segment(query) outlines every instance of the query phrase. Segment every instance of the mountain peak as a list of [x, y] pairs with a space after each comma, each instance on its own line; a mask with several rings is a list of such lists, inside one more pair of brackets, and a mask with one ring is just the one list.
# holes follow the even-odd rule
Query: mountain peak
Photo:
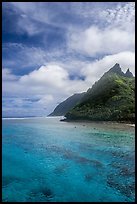
[[116, 63], [111, 69], [117, 70], [115, 69], [121, 70], [120, 64], [118, 63]]
[[126, 72], [125, 74], [121, 69], [120, 65], [117, 63], [111, 68], [110, 69], [107, 73], [115, 73], [121, 76], [128, 77], [133, 77], [132, 71], [131, 73], [129, 69], [129, 67]]
[[126, 77], [133, 77], [132, 71], [131, 73], [129, 69], [130, 68], [128, 68], [125, 74]]
[[[93, 84], [92, 88], [89, 88], [81, 100], [77, 105], [67, 112], [65, 116], [67, 121], [72, 120], [82, 120], [103, 121], [129, 121], [134, 122], [135, 120], [135, 78], [133, 77], [126, 77], [124, 73], [122, 71], [119, 64], [117, 62], [112, 68], [101, 77], [98, 81]], [[130, 73], [129, 68], [126, 73], [127, 76]]]
[[107, 73], [114, 73], [118, 74], [122, 76], [124, 76], [124, 74], [121, 69], [120, 65], [117, 63], [111, 68], [110, 69]]
[[113, 67], [113, 68], [116, 67], [120, 68], [120, 67], [119, 63], [116, 63]]
[[123, 73], [119, 64], [117, 62], [109, 71], [109, 72], [113, 72], [121, 75], [122, 74], [123, 76]]

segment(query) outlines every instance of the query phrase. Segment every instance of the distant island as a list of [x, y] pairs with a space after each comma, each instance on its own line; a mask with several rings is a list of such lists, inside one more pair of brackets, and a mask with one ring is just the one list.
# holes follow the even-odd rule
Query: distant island
[[135, 78], [128, 68], [126, 72], [127, 73], [123, 73], [119, 64], [117, 63], [107, 72], [90, 88], [85, 93], [75, 94], [64, 101], [58, 105], [55, 109], [49, 116], [59, 116], [63, 115], [66, 117], [65, 121], [76, 120], [82, 120], [101, 121], [105, 121], [130, 122], [135, 123]]

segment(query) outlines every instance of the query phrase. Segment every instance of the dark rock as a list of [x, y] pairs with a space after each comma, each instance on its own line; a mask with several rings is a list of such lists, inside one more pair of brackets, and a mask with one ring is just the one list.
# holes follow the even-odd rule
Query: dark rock
[[64, 172], [68, 166], [69, 165], [63, 164], [58, 166], [57, 166], [54, 171], [56, 171], [54, 172], [60, 174]]
[[53, 194], [51, 190], [47, 188], [44, 188], [41, 190], [44, 195], [49, 198], [52, 198], [53, 196]]
[[85, 180], [86, 182], [90, 182], [93, 178], [93, 175], [89, 173], [85, 175]]
[[125, 74], [126, 77], [133, 77], [132, 71], [131, 73], [129, 69], [128, 68]]
[[124, 74], [121, 69], [120, 65], [117, 63], [106, 73], [108, 73], [112, 72], [122, 76], [124, 76]]
[[117, 178], [119, 178], [118, 175], [109, 175], [107, 178], [107, 182], [108, 186], [110, 186], [112, 188], [116, 189], [122, 194], [127, 195], [125, 196], [130, 197], [132, 194], [133, 193], [135, 192], [135, 185], [134, 183], [128, 184], [124, 184], [119, 181], [121, 180]]
[[100, 161], [96, 160], [89, 159], [85, 157], [79, 156], [78, 154], [71, 152], [67, 152], [64, 154], [64, 158], [74, 160], [76, 162], [83, 164], [89, 164], [93, 166], [100, 167], [104, 166], [103, 165]]

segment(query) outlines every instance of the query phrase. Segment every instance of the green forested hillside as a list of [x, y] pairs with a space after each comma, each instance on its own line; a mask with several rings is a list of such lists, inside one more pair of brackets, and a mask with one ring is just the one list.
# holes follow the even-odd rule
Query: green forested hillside
[[68, 120], [75, 119], [73, 120], [85, 119], [97, 121], [130, 121], [134, 122], [135, 118], [135, 79], [130, 71], [128, 70], [125, 75], [121, 70], [119, 64], [117, 64], [107, 72], [101, 77], [99, 81], [98, 81], [87, 91], [83, 97], [81, 102], [72, 109], [65, 115]]

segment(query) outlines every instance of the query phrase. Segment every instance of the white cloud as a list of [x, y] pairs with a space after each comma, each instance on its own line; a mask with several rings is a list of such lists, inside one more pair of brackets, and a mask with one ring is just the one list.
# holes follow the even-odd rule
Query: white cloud
[[34, 90], [42, 94], [45, 92], [48, 93], [61, 95], [68, 96], [74, 93], [83, 91], [88, 87], [86, 83], [86, 82], [76, 79], [78, 80], [73, 80], [69, 79], [69, 76], [68, 71], [59, 65], [50, 63], [50, 64], [46, 66], [42, 66], [37, 70], [33, 71], [27, 75], [22, 76], [19, 80], [19, 82], [22, 86], [24, 84], [30, 88], [28, 89]]
[[70, 41], [68, 44], [70, 47], [78, 52], [84, 53], [89, 55], [90, 56], [95, 56], [99, 54], [113, 54], [125, 51], [134, 51], [135, 38], [134, 33], [130, 33], [126, 31], [115, 28], [111, 29], [107, 28], [103, 29], [101, 29], [96, 26], [91, 26], [91, 27], [81, 32], [73, 33], [70, 37]]
[[24, 83], [28, 85], [33, 85], [37, 86], [46, 85], [44, 86], [49, 85], [54, 87], [58, 87], [58, 88], [62, 87], [62, 84], [67, 80], [68, 76], [68, 74], [66, 70], [61, 67], [57, 65], [49, 65], [45, 66], [41, 66], [38, 70], [35, 70], [29, 74], [21, 77], [20, 79], [20, 83]]

